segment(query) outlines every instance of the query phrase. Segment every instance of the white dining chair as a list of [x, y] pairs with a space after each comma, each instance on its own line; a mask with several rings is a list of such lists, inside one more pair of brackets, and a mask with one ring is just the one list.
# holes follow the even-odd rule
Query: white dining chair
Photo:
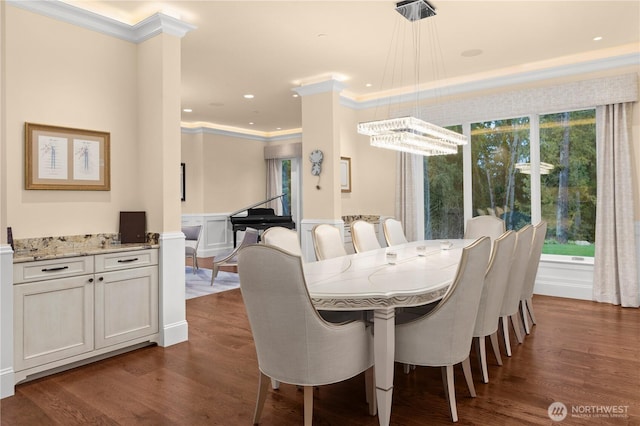
[[374, 225], [368, 222], [361, 220], [356, 220], [351, 223], [350, 227], [352, 240], [355, 252], [358, 253], [382, 248], [376, 236]]
[[530, 334], [530, 328], [528, 320], [528, 316], [530, 316], [532, 324], [536, 324], [535, 316], [533, 310], [532, 299], [543, 246], [546, 237], [547, 221], [542, 221], [534, 226], [534, 230], [533, 241], [523, 285], [523, 289], [520, 301], [521, 316], [523, 321], [524, 329], [526, 334]]
[[347, 255], [339, 229], [334, 226], [327, 224], [320, 224], [313, 227], [312, 232], [311, 231], [315, 253], [317, 260], [323, 260]]
[[201, 225], [195, 225], [193, 226], [182, 226], [182, 232], [185, 236], [185, 256], [192, 259], [192, 270], [195, 275], [198, 268], [197, 252], [201, 235]]
[[375, 398], [374, 394], [372, 333], [364, 321], [354, 321], [338, 325], [326, 322], [318, 314], [311, 301], [303, 273], [303, 267], [301, 258], [276, 247], [257, 244], [244, 247], [238, 252], [239, 264], [240, 286], [257, 353], [259, 373], [259, 388], [253, 423], [259, 422], [268, 390], [269, 378], [279, 382], [302, 386], [304, 391], [304, 425], [311, 425], [313, 413], [313, 387], [340, 382], [365, 372], [365, 385], [370, 414], [375, 414]]
[[302, 257], [302, 252], [297, 232], [294, 230], [282, 227], [271, 227], [264, 231], [261, 237], [261, 241], [265, 244], [278, 247], [294, 255]]
[[481, 216], [477, 216], [467, 220], [464, 236], [465, 239], [476, 239], [482, 236], [489, 236], [492, 241], [501, 236], [505, 231], [505, 221], [493, 215], [483, 215]]
[[509, 322], [512, 324], [518, 343], [523, 343], [523, 338], [519, 316], [519, 302], [529, 258], [533, 234], [533, 225], [526, 225], [517, 232], [516, 244], [514, 250], [513, 261], [509, 272], [509, 276], [500, 312], [500, 318], [502, 334], [506, 353], [509, 358], [512, 354], [509, 333]]
[[389, 246], [397, 245], [407, 243], [408, 241], [405, 235], [401, 222], [393, 218], [388, 218], [383, 221], [383, 231], [386, 243]]
[[243, 238], [239, 246], [228, 253], [214, 256], [211, 284], [213, 286], [215, 278], [217, 277], [220, 267], [227, 265], [233, 265], [237, 266], [237, 253], [240, 248], [250, 244], [254, 244], [257, 243], [259, 235], [258, 230], [253, 228], [246, 228]]
[[482, 237], [463, 249], [461, 258], [455, 279], [439, 304], [429, 313], [415, 320], [395, 326], [395, 361], [409, 365], [441, 367], [445, 392], [453, 422], [458, 422], [453, 371], [454, 365], [461, 363], [469, 391], [472, 397], [476, 396], [472, 378], [469, 358], [474, 328], [491, 248], [490, 238]]
[[498, 365], [502, 365], [497, 332], [499, 325], [500, 312], [509, 276], [516, 240], [516, 233], [512, 231], [506, 231], [498, 239], [494, 240], [488, 267], [484, 279], [484, 285], [481, 297], [473, 335], [476, 345], [483, 383], [489, 383], [486, 350], [486, 337], [489, 336], [495, 357]]

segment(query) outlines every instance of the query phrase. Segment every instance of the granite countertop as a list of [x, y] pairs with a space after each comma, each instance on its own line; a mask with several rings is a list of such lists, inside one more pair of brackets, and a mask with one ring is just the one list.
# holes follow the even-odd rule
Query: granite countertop
[[14, 241], [14, 247], [13, 263], [20, 263], [41, 260], [47, 260], [80, 256], [86, 256], [155, 248], [159, 248], [159, 234], [153, 233], [147, 233], [145, 242], [130, 243], [120, 244], [120, 234], [108, 233], [90, 234], [36, 238], [18, 239]]
[[46, 260], [57, 259], [80, 256], [88, 256], [92, 255], [148, 249], [159, 248], [159, 244], [143, 243], [129, 243], [127, 244], [113, 245], [107, 244], [103, 247], [80, 247], [76, 248], [72, 247], [49, 249], [35, 249], [27, 251], [23, 250], [16, 250], [13, 259], [13, 263], [21, 263], [42, 260]]

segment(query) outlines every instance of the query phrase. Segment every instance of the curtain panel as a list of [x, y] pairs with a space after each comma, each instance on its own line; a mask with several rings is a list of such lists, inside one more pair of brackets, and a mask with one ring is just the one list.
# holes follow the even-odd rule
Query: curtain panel
[[599, 106], [596, 111], [597, 129], [597, 185], [596, 230], [593, 300], [625, 307], [639, 307], [640, 303], [634, 222], [634, 195], [632, 177], [633, 173], [630, 144], [631, 138], [632, 102]]

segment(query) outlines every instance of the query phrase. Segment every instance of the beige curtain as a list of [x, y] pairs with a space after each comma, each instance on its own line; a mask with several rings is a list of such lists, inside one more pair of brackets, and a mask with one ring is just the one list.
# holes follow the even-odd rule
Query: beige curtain
[[[266, 195], [267, 199], [282, 194], [281, 169], [281, 159], [272, 158], [266, 160], [267, 166], [267, 182]], [[282, 215], [282, 199], [276, 199], [266, 204], [266, 207], [273, 208], [276, 215]]]
[[622, 103], [597, 107], [597, 189], [595, 259], [593, 297], [595, 301], [630, 307], [638, 307], [640, 303], [634, 225], [634, 195], [632, 183], [632, 171], [630, 143], [630, 134], [633, 103]]
[[398, 153], [397, 159], [396, 200], [395, 213], [395, 217], [402, 222], [405, 234], [409, 241], [424, 240], [424, 205], [423, 182], [424, 171], [423, 170], [423, 157], [416, 155], [404, 153]]

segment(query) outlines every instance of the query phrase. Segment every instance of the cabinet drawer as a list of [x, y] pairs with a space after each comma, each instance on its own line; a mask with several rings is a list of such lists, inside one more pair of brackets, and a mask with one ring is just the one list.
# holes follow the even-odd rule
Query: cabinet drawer
[[96, 273], [112, 271], [146, 266], [155, 265], [158, 263], [158, 256], [157, 249], [148, 249], [144, 250], [121, 252], [97, 255], [95, 257], [95, 269]]
[[14, 284], [37, 281], [68, 277], [80, 275], [90, 274], [94, 272], [93, 267], [94, 265], [92, 256], [77, 257], [61, 259], [46, 260], [14, 264]]

